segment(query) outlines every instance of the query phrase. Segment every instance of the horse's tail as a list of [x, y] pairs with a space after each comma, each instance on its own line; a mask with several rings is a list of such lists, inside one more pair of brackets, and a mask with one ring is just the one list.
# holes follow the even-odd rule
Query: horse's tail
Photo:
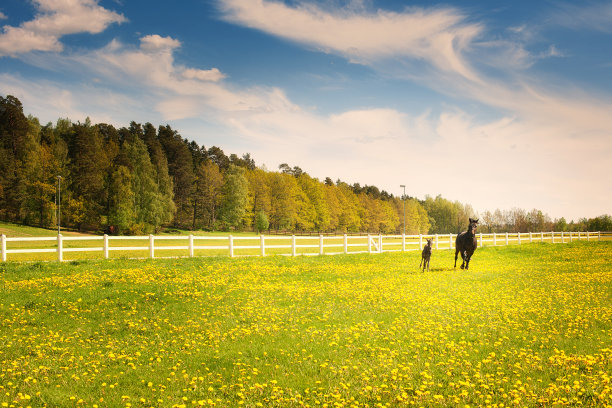
[[455, 262], [454, 267], [456, 267], [457, 260], [458, 258], [458, 254], [460, 250], [459, 247], [459, 242], [457, 242], [457, 244], [455, 248]]

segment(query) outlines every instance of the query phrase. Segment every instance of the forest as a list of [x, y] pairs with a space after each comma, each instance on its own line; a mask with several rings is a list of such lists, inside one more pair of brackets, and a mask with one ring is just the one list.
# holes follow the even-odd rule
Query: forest
[[421, 200], [409, 196], [397, 197], [374, 186], [351, 184], [328, 177], [321, 181], [300, 168], [283, 162], [275, 172], [258, 165], [249, 153], [227, 155], [217, 145], [206, 148], [184, 138], [168, 125], [131, 123], [118, 129], [106, 123], [92, 124], [88, 117], [83, 123], [64, 118], [42, 125], [36, 117], [24, 114], [22, 103], [15, 96], [0, 97], [0, 220], [54, 229], [59, 212], [61, 226], [81, 231], [126, 234], [156, 233], [163, 230], [185, 230], [317, 233], [337, 232], [402, 233], [456, 233], [464, 229], [469, 217], [480, 217], [481, 232], [525, 232], [583, 230], [612, 230], [612, 218], [608, 215], [568, 222], [563, 218], [554, 220], [538, 209], [527, 211], [517, 208], [476, 214], [471, 205], [445, 199], [439, 195]]

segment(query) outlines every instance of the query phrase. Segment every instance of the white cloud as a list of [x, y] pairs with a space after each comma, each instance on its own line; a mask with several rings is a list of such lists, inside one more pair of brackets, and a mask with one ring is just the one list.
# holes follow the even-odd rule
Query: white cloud
[[6, 19], [8, 18], [1, 10], [0, 13], [0, 20]]
[[149, 35], [145, 36], [140, 39], [141, 45], [140, 47], [143, 51], [151, 53], [158, 52], [170, 52], [174, 49], [180, 47], [181, 43], [177, 40], [170, 37], [163, 37], [156, 34], [154, 35]]
[[38, 13], [33, 20], [22, 23], [19, 27], [5, 26], [0, 34], [0, 56], [11, 56], [32, 51], [60, 51], [64, 48], [59, 40], [64, 35], [84, 32], [93, 34], [100, 33], [113, 23], [120, 23], [126, 21], [125, 17], [98, 5], [97, 0], [34, 0]]
[[148, 117], [148, 109], [142, 105], [139, 97], [121, 93], [113, 92], [107, 89], [97, 87], [93, 84], [76, 82], [68, 84], [59, 84], [52, 81], [44, 80], [33, 81], [17, 75], [5, 74], [0, 74], [0, 88], [8, 95], [13, 95], [20, 99], [24, 107], [24, 114], [32, 114], [40, 119], [42, 123], [53, 122], [59, 118], [68, 118], [75, 121], [84, 121], [86, 117], [90, 117], [94, 123], [107, 123], [124, 126], [132, 120], [140, 120]]
[[411, 8], [402, 13], [381, 11], [369, 15], [352, 7], [344, 11], [328, 12], [313, 5], [303, 5], [293, 8], [284, 4], [262, 0], [224, 0], [222, 7], [226, 20], [257, 29], [329, 52], [337, 53], [359, 63], [369, 63], [374, 60], [402, 56], [425, 60], [441, 71], [455, 73], [472, 80], [478, 80], [462, 56], [462, 52], [482, 30], [480, 24], [465, 24], [463, 16], [454, 9], [430, 9]]
[[203, 81], [209, 81], [216, 82], [226, 77], [226, 75], [222, 73], [217, 68], [213, 68], [209, 70], [189, 69], [185, 69], [182, 74], [184, 78], [189, 79], [197, 79]]
[[80, 76], [98, 78], [99, 82], [111, 89], [122, 88], [125, 93], [140, 94], [143, 101], [155, 101], [149, 105], [158, 110], [164, 120], [177, 120], [197, 116], [201, 116], [214, 118], [219, 112], [232, 112], [236, 115], [252, 112], [266, 111], [281, 106], [292, 106], [281, 90], [270, 88], [248, 90], [234, 90], [220, 82], [225, 76], [218, 68], [198, 69], [184, 66], [175, 62], [173, 52], [182, 45], [175, 38], [156, 35], [148, 35], [141, 38], [139, 47], [127, 46], [115, 39], [103, 48], [82, 54], [65, 55], [58, 53], [42, 56], [32, 55], [22, 58], [29, 63], [49, 70], [49, 66], [61, 73], [74, 73], [75, 77]]

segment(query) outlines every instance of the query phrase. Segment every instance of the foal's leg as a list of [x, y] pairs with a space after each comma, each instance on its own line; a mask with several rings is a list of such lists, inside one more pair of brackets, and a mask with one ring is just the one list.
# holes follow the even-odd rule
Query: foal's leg
[[462, 250], [461, 255], [463, 261], [461, 267], [461, 269], [464, 269], [465, 267], [465, 263], [467, 256], [467, 251], [463, 251]]

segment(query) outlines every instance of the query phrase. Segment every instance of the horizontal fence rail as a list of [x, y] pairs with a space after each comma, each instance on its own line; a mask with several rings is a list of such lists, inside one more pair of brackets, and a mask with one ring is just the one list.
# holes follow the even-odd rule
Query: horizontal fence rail
[[[432, 239], [434, 249], [454, 249], [456, 234], [382, 235], [365, 234], [359, 235], [278, 236], [274, 235], [238, 236], [202, 236], [192, 235], [170, 236], [161, 235], [133, 236], [64, 236], [59, 234], [55, 237], [12, 237], [0, 236], [0, 252], [3, 263], [11, 254], [11, 260], [53, 260], [64, 261], [64, 253], [97, 253], [106, 259], [122, 257], [133, 258], [153, 258], [186, 257], [223, 255], [232, 257], [237, 256], [296, 255], [327, 255], [416, 251], [422, 249], [427, 239]], [[476, 235], [479, 247], [488, 246], [518, 245], [537, 242], [560, 243], [570, 243], [576, 241], [591, 241], [612, 240], [612, 232], [539, 232], [537, 233], [480, 233]], [[92, 259], [82, 255], [70, 257], [76, 259]]]

